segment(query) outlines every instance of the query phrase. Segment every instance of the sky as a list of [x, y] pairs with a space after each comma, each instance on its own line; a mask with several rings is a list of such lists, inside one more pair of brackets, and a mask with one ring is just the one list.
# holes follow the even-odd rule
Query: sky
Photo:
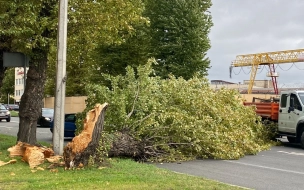
[[[251, 67], [234, 67], [230, 79], [229, 71], [229, 67], [237, 55], [257, 53], [278, 51], [298, 49], [304, 49], [304, 0], [216, 0], [212, 0], [213, 5], [210, 9], [214, 26], [211, 29], [209, 36], [211, 43], [211, 49], [206, 53], [211, 61], [207, 79], [212, 80], [221, 80], [238, 83], [250, 79], [250, 72]], [[275, 65], [276, 71], [279, 75], [277, 79], [278, 83], [278, 87], [304, 87], [304, 62], [290, 63]], [[268, 67], [262, 67], [257, 71], [256, 80], [271, 80], [266, 75]]]

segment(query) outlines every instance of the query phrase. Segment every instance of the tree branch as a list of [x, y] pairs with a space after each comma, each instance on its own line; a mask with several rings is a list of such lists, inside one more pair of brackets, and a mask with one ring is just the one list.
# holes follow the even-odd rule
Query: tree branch
[[137, 86], [138, 88], [137, 89], [133, 103], [132, 109], [127, 116], [127, 118], [130, 118], [134, 111], [135, 105], [136, 100], [138, 99], [139, 91], [139, 85]]

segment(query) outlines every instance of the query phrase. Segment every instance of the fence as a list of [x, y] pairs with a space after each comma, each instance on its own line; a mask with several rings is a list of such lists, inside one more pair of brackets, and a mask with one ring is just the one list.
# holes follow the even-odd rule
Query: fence
[[[73, 97], [66, 97], [65, 102], [65, 113], [73, 113], [82, 112], [86, 107], [85, 101], [87, 97], [85, 96], [77, 96]], [[278, 95], [270, 94], [241, 94], [242, 99], [247, 102], [251, 102], [253, 99], [253, 97], [258, 98], [266, 99], [270, 99], [272, 97], [278, 98], [279, 97]], [[44, 99], [44, 107], [49, 108], [54, 108], [54, 97], [49, 97]]]
[[[65, 113], [75, 113], [82, 112], [86, 107], [85, 101], [87, 97], [85, 96], [81, 96], [77, 97], [66, 97], [65, 100]], [[44, 107], [47, 108], [54, 108], [54, 104], [55, 98], [53, 97], [48, 97], [44, 99]]]

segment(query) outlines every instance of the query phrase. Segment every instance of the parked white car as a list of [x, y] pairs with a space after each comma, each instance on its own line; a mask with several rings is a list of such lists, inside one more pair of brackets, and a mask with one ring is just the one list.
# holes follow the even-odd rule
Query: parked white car
[[11, 118], [10, 111], [8, 110], [7, 109], [4, 105], [0, 104], [0, 120], [1, 122], [3, 118], [4, 119], [8, 122], [10, 122]]

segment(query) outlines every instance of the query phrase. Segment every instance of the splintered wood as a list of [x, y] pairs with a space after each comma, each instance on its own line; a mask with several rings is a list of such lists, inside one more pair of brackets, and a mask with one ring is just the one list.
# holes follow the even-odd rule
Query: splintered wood
[[15, 146], [8, 148], [8, 150], [10, 153], [10, 155], [11, 157], [16, 156], [23, 156], [26, 148], [26, 144], [22, 143], [23, 142], [18, 142]]
[[[103, 126], [105, 111], [109, 104], [106, 103], [102, 104], [97, 104], [92, 110], [88, 112], [84, 123], [83, 131], [77, 136], [72, 139], [67, 145], [64, 149], [64, 156], [54, 156], [54, 152], [51, 148], [41, 147], [36, 146], [21, 142], [19, 142], [14, 146], [8, 149], [11, 157], [16, 156], [21, 156], [24, 161], [28, 162], [31, 168], [34, 168], [41, 164], [46, 160], [53, 163], [50, 168], [63, 165], [67, 168], [79, 167], [80, 168], [86, 166], [88, 162], [91, 155], [95, 155], [97, 151], [96, 150], [99, 145], [99, 141], [103, 130]], [[4, 163], [6, 162], [0, 162], [0, 165], [5, 165], [10, 163], [14, 163], [14, 161]], [[65, 160], [62, 163], [62, 157]]]
[[[79, 165], [83, 165], [87, 162], [86, 157], [88, 156], [83, 156], [85, 150], [88, 150], [89, 146], [90, 143], [91, 147], [97, 147], [103, 127], [103, 123], [105, 111], [108, 105], [109, 104], [105, 103], [103, 104], [96, 104], [95, 108], [91, 110], [87, 113], [86, 118], [84, 121], [83, 131], [77, 136], [73, 138], [71, 142], [68, 143], [64, 150], [64, 158], [66, 165], [67, 168], [75, 167], [79, 167]], [[78, 159], [74, 160], [77, 155]], [[93, 150], [95, 151], [90, 153], [93, 153], [97, 150]]]
[[4, 162], [0, 160], [0, 166], [3, 166], [9, 164], [13, 164], [17, 162], [14, 158], [13, 160], [7, 161], [9, 162]]
[[89, 111], [84, 122], [84, 124], [83, 131], [77, 136], [72, 139], [72, 141], [67, 144], [67, 147], [71, 147], [73, 152], [78, 153], [83, 151], [88, 145], [91, 142], [92, 138], [93, 131], [98, 118], [102, 110], [106, 105], [104, 104], [102, 105], [98, 104], [94, 107], [96, 108]]
[[54, 155], [54, 153], [52, 149], [44, 147], [40, 147], [31, 145], [26, 143], [19, 142], [14, 146], [9, 148], [8, 151], [10, 152], [10, 156], [12, 157], [17, 156], [22, 156], [22, 159], [27, 162], [29, 163], [30, 168], [33, 168], [43, 163], [44, 163], [45, 158], [48, 158]]

